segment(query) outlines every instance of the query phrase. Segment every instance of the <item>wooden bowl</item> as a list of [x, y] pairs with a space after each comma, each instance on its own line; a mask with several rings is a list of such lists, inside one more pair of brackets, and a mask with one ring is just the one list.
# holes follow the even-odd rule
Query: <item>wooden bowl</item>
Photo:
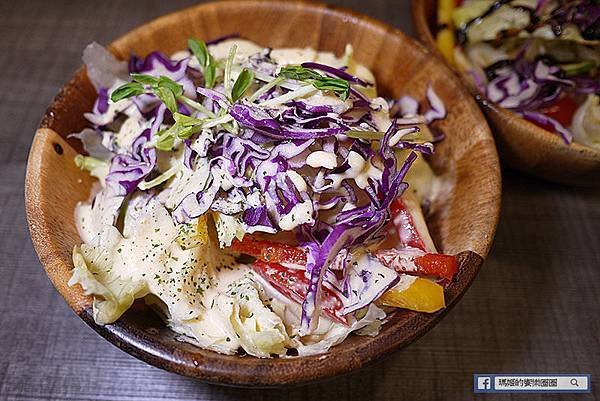
[[227, 1], [200, 5], [159, 18], [132, 31], [111, 44], [109, 49], [120, 58], [127, 58], [132, 51], [141, 56], [155, 49], [170, 53], [184, 47], [189, 36], [207, 39], [234, 32], [265, 46], [308, 46], [341, 54], [347, 42], [354, 46], [356, 58], [373, 70], [385, 94], [396, 97], [405, 92], [422, 98], [429, 82], [450, 108], [448, 117], [438, 125], [448, 136], [438, 147], [432, 162], [434, 168], [447, 182], [449, 194], [432, 206], [428, 222], [437, 245], [444, 252], [459, 255], [460, 272], [446, 293], [448, 309], [434, 314], [423, 314], [407, 311], [396, 312], [377, 337], [352, 336], [323, 355], [266, 360], [250, 357], [220, 355], [179, 341], [156, 315], [139, 302], [113, 325], [100, 326], [94, 323], [91, 311], [91, 299], [83, 295], [80, 286], [67, 287], [72, 267], [71, 254], [73, 246], [81, 242], [74, 225], [73, 212], [76, 202], [87, 198], [93, 180], [74, 165], [73, 159], [80, 147], [77, 141], [65, 138], [87, 126], [82, 113], [91, 110], [95, 95], [84, 68], [79, 69], [50, 105], [36, 133], [30, 153], [26, 178], [26, 211], [32, 239], [42, 264], [57, 289], [76, 313], [98, 333], [123, 350], [153, 365], [201, 380], [230, 385], [255, 386], [276, 386], [325, 379], [363, 367], [410, 343], [433, 327], [470, 285], [490, 248], [498, 219], [501, 193], [499, 164], [492, 136], [476, 104], [449, 69], [401, 32], [373, 19], [348, 11], [312, 3], [244, 1]]
[[[600, 186], [600, 150], [576, 143], [567, 146], [559, 136], [549, 132], [522, 118], [511, 111], [501, 107], [485, 98], [469, 80], [455, 69], [451, 67], [467, 87], [476, 99], [486, 115], [493, 129], [499, 153], [503, 162], [516, 169], [546, 180], [570, 185], [585, 186]], [[437, 0], [412, 0], [412, 18], [414, 28], [420, 40], [438, 57], [443, 60], [442, 56], [437, 49], [434, 37], [437, 31]]]

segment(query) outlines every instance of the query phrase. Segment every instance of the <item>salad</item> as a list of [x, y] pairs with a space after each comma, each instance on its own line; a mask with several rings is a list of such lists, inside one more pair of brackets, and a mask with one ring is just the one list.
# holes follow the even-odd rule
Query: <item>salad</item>
[[421, 205], [429, 205], [444, 189], [425, 159], [443, 135], [434, 125], [446, 116], [446, 109], [431, 86], [422, 103], [407, 95], [395, 101], [378, 97], [375, 79], [370, 71], [354, 59], [351, 45], [342, 57], [308, 48], [269, 49], [231, 35], [208, 43], [190, 38], [187, 49], [169, 56], [157, 51], [143, 58], [132, 55], [127, 63], [116, 60], [106, 49], [94, 42], [85, 49], [83, 57], [89, 77], [98, 94], [91, 112], [84, 114], [91, 126], [72, 136], [82, 141], [86, 154], [75, 157], [75, 163], [98, 179], [88, 201], [77, 204], [74, 218], [83, 243], [73, 249], [74, 268], [68, 285], [81, 285], [86, 295], [92, 295], [94, 321], [101, 325], [115, 322], [140, 298], [153, 307], [182, 341], [225, 354], [245, 353], [261, 358], [318, 354], [343, 341], [350, 333], [374, 336], [393, 311], [402, 308], [430, 314], [444, 308], [444, 288], [458, 272], [455, 256], [438, 254], [428, 231]]
[[574, 141], [592, 147], [600, 148], [600, 1], [593, 0], [440, 0], [438, 13], [439, 31], [437, 35], [438, 47], [447, 60], [454, 64], [483, 95], [500, 106], [515, 112], [523, 118], [559, 136], [568, 144]]

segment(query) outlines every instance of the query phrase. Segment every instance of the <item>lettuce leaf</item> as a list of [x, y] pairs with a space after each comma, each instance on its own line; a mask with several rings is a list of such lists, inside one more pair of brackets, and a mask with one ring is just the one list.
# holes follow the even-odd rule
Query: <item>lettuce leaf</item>
[[383, 320], [386, 316], [385, 312], [374, 304], [370, 304], [369, 307], [358, 312], [359, 317], [348, 327], [338, 323], [332, 323], [331, 327], [324, 335], [313, 342], [297, 347], [299, 356], [303, 356], [321, 354], [327, 351], [331, 347], [340, 343], [345, 340], [348, 335], [353, 332], [359, 335], [363, 335], [374, 336], [378, 334]]
[[73, 254], [74, 267], [71, 278], [68, 283], [69, 287], [80, 284], [86, 295], [94, 295], [93, 308], [94, 321], [101, 325], [113, 323], [133, 304], [134, 300], [147, 295], [148, 289], [144, 281], [121, 277], [112, 270], [114, 246], [118, 243], [120, 235], [114, 227], [108, 225], [104, 232], [98, 240], [97, 244], [84, 244], [74, 247]]
[[267, 358], [274, 354], [281, 355], [285, 354], [289, 340], [284, 323], [278, 315], [265, 306], [260, 296], [260, 286], [248, 276], [230, 285], [227, 294], [233, 302], [229, 302], [229, 315], [232, 326], [237, 334], [240, 344], [248, 354], [258, 357]]
[[213, 214], [220, 247], [223, 248], [231, 246], [231, 244], [234, 238], [242, 240], [246, 232], [244, 228], [244, 225], [240, 218], [236, 216], [231, 216], [216, 212], [213, 213]]

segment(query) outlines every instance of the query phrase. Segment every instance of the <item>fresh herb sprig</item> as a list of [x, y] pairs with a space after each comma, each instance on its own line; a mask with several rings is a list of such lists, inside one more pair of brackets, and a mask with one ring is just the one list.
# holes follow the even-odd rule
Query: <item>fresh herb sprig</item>
[[282, 68], [279, 75], [288, 79], [292, 79], [309, 83], [319, 90], [330, 91], [336, 93], [342, 100], [346, 100], [349, 96], [350, 90], [350, 85], [348, 81], [338, 78], [327, 77], [320, 74], [315, 70], [297, 65], [290, 65]]
[[172, 114], [175, 122], [172, 126], [165, 130], [160, 131], [156, 133], [156, 138], [153, 142], [155, 147], [160, 150], [167, 151], [172, 150], [176, 138], [182, 139], [186, 139], [190, 137], [201, 130], [201, 126], [206, 121], [188, 116], [176, 112]]
[[[206, 108], [201, 104], [183, 95], [183, 86], [164, 76], [158, 77], [142, 74], [131, 74], [133, 81], [125, 84], [113, 91], [111, 97], [113, 102], [146, 93], [154, 93], [167, 107], [173, 114], [176, 123], [165, 130], [157, 132], [151, 142], [146, 146], [153, 146], [160, 150], [170, 151], [174, 145], [176, 138], [186, 139], [201, 130], [201, 126], [209, 120], [219, 122], [222, 118]], [[178, 113], [178, 101], [207, 115], [208, 119], [198, 119]], [[247, 75], [238, 86], [240, 95], [247, 89], [246, 82], [248, 78]], [[230, 132], [236, 132], [235, 128], [228, 121], [223, 121], [223, 128]]]
[[231, 100], [234, 102], [240, 99], [253, 82], [254, 78], [254, 73], [248, 69], [244, 68], [238, 76], [233, 86], [231, 94]]
[[[195, 39], [188, 39], [188, 46], [197, 59], [203, 70], [205, 77], [205, 86], [210, 89], [214, 86], [216, 75], [216, 65], [214, 59], [209, 52], [205, 42]], [[243, 69], [237, 78], [231, 90], [231, 98], [232, 102], [238, 101], [251, 84], [254, 79], [254, 73], [247, 69]], [[229, 78], [231, 75], [231, 71], [234, 57], [238, 47], [235, 44], [230, 50], [225, 68], [224, 78], [227, 94], [230, 85]]]
[[225, 95], [231, 99], [231, 75], [233, 64], [234, 58], [238, 48], [237, 44], [233, 44], [230, 49], [228, 56], [225, 63], [224, 72], [223, 82], [225, 91]]
[[171, 79], [165, 76], [156, 77], [143, 74], [130, 74], [133, 81], [125, 84], [114, 90], [111, 95], [111, 101], [116, 102], [128, 98], [146, 93], [153, 93], [161, 100], [172, 113], [177, 112], [178, 108], [177, 103], [177, 99], [183, 95], [183, 87]]
[[213, 57], [209, 52], [206, 43], [200, 40], [192, 38], [188, 40], [188, 46], [189, 48], [197, 59], [202, 69], [205, 81], [205, 86], [208, 88], [212, 88], [214, 86], [216, 79], [216, 65], [215, 61]]

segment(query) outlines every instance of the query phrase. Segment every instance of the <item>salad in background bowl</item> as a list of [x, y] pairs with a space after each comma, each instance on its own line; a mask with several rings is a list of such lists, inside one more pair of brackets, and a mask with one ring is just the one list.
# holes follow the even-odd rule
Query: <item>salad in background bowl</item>
[[[284, 2], [229, 1], [199, 5], [143, 25], [104, 48], [94, 45], [86, 51], [85, 64], [50, 105], [32, 144], [26, 180], [26, 209], [33, 242], [48, 276], [75, 312], [90, 326], [114, 345], [149, 363], [185, 375], [221, 384], [271, 386], [320, 380], [361, 368], [413, 341], [434, 326], [467, 289], [477, 273], [491, 245], [499, 213], [500, 177], [493, 139], [474, 101], [446, 69], [400, 32], [367, 17], [321, 5]], [[204, 45], [199, 39], [217, 38], [238, 31], [247, 41], [231, 38]], [[277, 61], [278, 49], [302, 49], [287, 52], [287, 61]]]
[[505, 1], [483, 0], [444, 0], [437, 2], [413, 2], [416, 27], [428, 44], [435, 47], [461, 75], [467, 84], [480, 99], [497, 132], [501, 150], [512, 166], [552, 180], [585, 185], [596, 185], [600, 167], [600, 4], [593, 0], [521, 0]]

